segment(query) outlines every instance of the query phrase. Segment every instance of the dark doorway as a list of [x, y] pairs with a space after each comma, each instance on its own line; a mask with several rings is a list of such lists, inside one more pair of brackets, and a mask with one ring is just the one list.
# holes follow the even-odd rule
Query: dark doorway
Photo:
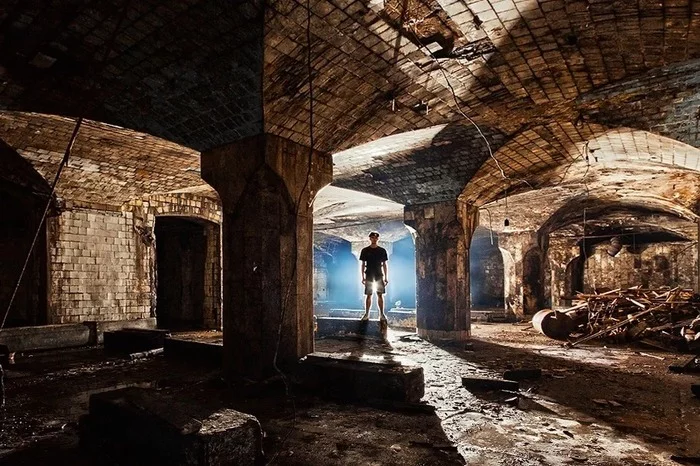
[[[576, 257], [567, 264], [564, 291], [567, 297], [573, 298], [576, 294], [576, 293], [584, 291], [584, 271], [585, 263], [583, 254]], [[564, 300], [564, 305], [568, 306], [572, 306], [572, 299]]]
[[155, 224], [157, 273], [157, 306], [156, 313], [158, 327], [179, 330], [204, 328], [205, 286], [205, 274], [207, 255], [207, 247], [206, 228], [203, 222], [179, 217], [158, 217]]
[[502, 254], [499, 248], [497, 236], [482, 228], [478, 227], [472, 240], [469, 252], [469, 268], [471, 304], [473, 309], [504, 309], [504, 266]]
[[[0, 223], [0, 302], [0, 321], [4, 317], [33, 239], [37, 232], [46, 200], [41, 200], [8, 185], [0, 184], [0, 202], [3, 207], [2, 221]], [[37, 240], [4, 325], [10, 327], [42, 325], [47, 324], [47, 263], [46, 224], [42, 223]]]

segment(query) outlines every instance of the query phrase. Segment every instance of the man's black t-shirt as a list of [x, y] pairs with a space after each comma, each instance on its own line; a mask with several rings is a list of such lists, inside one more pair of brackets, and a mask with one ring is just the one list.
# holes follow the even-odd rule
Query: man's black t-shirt
[[379, 246], [373, 248], [369, 246], [362, 249], [360, 255], [360, 260], [366, 262], [365, 274], [366, 280], [378, 280], [383, 278], [382, 265], [383, 262], [388, 261], [387, 251], [383, 248]]

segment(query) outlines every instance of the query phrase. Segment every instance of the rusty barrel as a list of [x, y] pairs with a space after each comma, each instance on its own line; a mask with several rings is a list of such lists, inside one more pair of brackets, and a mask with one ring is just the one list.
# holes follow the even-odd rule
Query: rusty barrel
[[566, 339], [574, 328], [574, 322], [572, 318], [566, 314], [549, 309], [543, 309], [536, 313], [532, 319], [532, 324], [535, 329], [541, 333], [551, 338], [558, 339]]

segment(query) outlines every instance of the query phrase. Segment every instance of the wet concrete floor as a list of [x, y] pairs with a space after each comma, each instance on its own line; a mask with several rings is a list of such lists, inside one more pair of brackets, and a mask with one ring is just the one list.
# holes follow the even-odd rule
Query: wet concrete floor
[[[438, 346], [400, 332], [390, 332], [389, 341], [346, 339], [317, 340], [317, 351], [375, 355], [390, 359], [407, 356], [424, 367], [426, 382], [425, 402], [435, 408], [435, 413], [405, 412], [318, 398], [293, 388], [293, 399], [284, 395], [284, 386], [278, 381], [235, 395], [221, 380], [216, 369], [177, 363], [160, 356], [134, 361], [107, 355], [99, 347], [19, 355], [7, 372], [8, 407], [0, 411], [0, 464], [61, 464], [80, 465], [105, 464], [106, 459], [93, 457], [78, 447], [77, 424], [79, 416], [86, 413], [89, 394], [99, 391], [134, 385], [180, 393], [182, 397], [214, 407], [231, 407], [257, 416], [264, 428], [266, 462], [291, 465], [573, 465], [673, 465], [670, 455], [700, 455], [700, 401], [689, 392], [690, 383], [697, 380], [694, 376], [668, 373], [668, 365], [686, 360], [688, 356], [620, 346], [606, 348], [600, 344], [570, 350], [520, 324], [475, 324], [471, 347]], [[461, 387], [461, 375], [498, 376], [511, 367], [541, 367], [542, 379], [521, 383], [521, 393], [471, 392]], [[188, 334], [188, 338], [216, 340], [220, 333]]]

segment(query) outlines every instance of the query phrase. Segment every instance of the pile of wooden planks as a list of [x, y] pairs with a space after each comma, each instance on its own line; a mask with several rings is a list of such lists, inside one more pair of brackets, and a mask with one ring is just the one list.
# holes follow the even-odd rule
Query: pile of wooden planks
[[577, 338], [571, 339], [567, 345], [571, 346], [598, 338], [605, 338], [617, 341], [626, 341], [650, 339], [659, 340], [663, 347], [676, 347], [680, 349], [686, 349], [700, 346], [700, 295], [695, 295], [692, 289], [672, 288], [648, 289], [638, 287], [623, 289], [617, 289], [598, 294], [590, 294], [578, 293], [572, 307], [563, 311], [576, 325], [571, 334], [578, 334]]

